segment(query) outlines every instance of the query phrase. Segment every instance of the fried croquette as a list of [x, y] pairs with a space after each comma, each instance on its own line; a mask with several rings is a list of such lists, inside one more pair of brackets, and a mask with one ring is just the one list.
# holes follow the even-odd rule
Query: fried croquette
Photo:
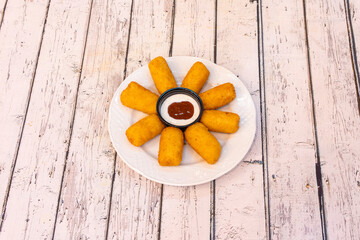
[[225, 84], [220, 85], [211, 89], [200, 94], [199, 95], [202, 101], [204, 109], [207, 110], [211, 110], [219, 108], [231, 102], [236, 96], [235, 88], [234, 88], [233, 84], [229, 83], [225, 83]]
[[209, 130], [210, 131], [226, 133], [235, 133], [239, 128], [239, 124], [240, 118], [237, 114], [229, 112], [225, 112], [217, 110], [204, 110], [201, 118], [200, 122], [204, 124]]
[[165, 126], [161, 121], [157, 115], [153, 114], [152, 114], [135, 123], [126, 130], [126, 135], [130, 143], [134, 145], [135, 146], [140, 146], [160, 134], [163, 129]]
[[185, 135], [185, 139], [189, 144], [203, 159], [207, 161], [207, 163], [212, 164], [216, 163], [220, 155], [221, 151], [221, 145], [217, 140], [208, 130], [202, 123], [198, 122], [186, 128]]
[[181, 163], [182, 159], [184, 140], [183, 132], [179, 129], [174, 127], [166, 127], [161, 133], [159, 148], [158, 161], [161, 166], [177, 166]]
[[159, 96], [135, 82], [130, 82], [126, 89], [124, 89], [120, 96], [120, 99], [123, 105], [136, 110], [141, 111], [148, 114], [156, 114], [156, 107], [157, 101]]
[[170, 89], [173, 88], [177, 87], [177, 84], [173, 75], [166, 61], [163, 57], [160, 56], [156, 58], [152, 60], [151, 60], [148, 66], [153, 80], [158, 91], [161, 94]]
[[196, 63], [192, 65], [192, 66], [183, 80], [181, 87], [190, 89], [191, 90], [198, 94], [208, 79], [210, 73], [209, 71], [204, 64], [200, 62], [196, 62]]

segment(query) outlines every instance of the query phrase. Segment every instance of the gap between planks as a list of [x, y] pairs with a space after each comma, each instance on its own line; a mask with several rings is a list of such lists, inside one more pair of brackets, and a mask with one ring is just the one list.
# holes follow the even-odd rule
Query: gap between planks
[[[215, 197], [216, 191], [216, 180], [213, 180], [210, 185], [210, 238], [211, 240], [216, 238], [216, 220], [215, 222], [216, 214], [216, 200], [215, 202], [216, 196]], [[216, 65], [217, 61], [217, 24], [218, 4], [218, 0], [215, 0], [214, 13], [215, 18], [214, 25], [214, 48], [213, 52], [214, 56], [214, 62]]]
[[86, 33], [82, 55], [81, 60], [80, 70], [77, 87], [76, 89], [76, 93], [73, 111], [70, 126], [69, 140], [68, 141], [65, 157], [65, 159], [61, 181], [56, 210], [52, 235], [52, 239], [54, 239], [55, 235], [56, 228], [57, 222], [58, 214], [63, 186], [64, 179], [67, 163], [69, 151], [70, 146], [72, 137], [73, 129], [74, 122], [76, 113], [76, 109], [78, 98], [78, 94], [82, 72], [86, 49], [90, 23], [91, 16], [93, 3], [94, 0], [91, 0], [87, 25]]
[[[20, 133], [15, 152], [15, 155], [12, 164], [11, 169], [11, 173], [9, 177], [8, 184], [6, 191], [2, 208], [3, 210], [1, 214], [0, 221], [0, 232], [2, 231], [3, 223], [5, 217], [6, 209], [7, 204], [10, 192], [11, 185], [17, 160], [23, 134], [25, 122], [26, 122], [27, 115], [32, 94], [33, 87], [38, 65], [38, 62], [41, 51], [43, 39], [45, 31], [48, 15], [51, 2], [51, 0], [49, 0], [48, 4], [47, 4], [43, 27], [40, 40], [38, 54], [37, 52], [36, 62], [34, 68], [34, 72], [31, 78], [30, 88], [28, 96], [26, 100], [26, 105], [25, 112], [21, 128]], [[8, 1], [7, 0], [4, 6], [4, 11], [1, 19], [0, 26], [0, 31], [2, 25], [5, 13], [6, 6]]]
[[[301, 225], [297, 221], [301, 215], [295, 215], [295, 222], [292, 218], [295, 214], [289, 211], [286, 215], [290, 219], [285, 223], [281, 221], [282, 218], [276, 210], [283, 208], [288, 209], [297, 205], [302, 206], [311, 203], [319, 204], [316, 198], [312, 200], [312, 195], [316, 197], [319, 194], [317, 189], [308, 192], [305, 200], [298, 202], [287, 195], [285, 196], [278, 187], [285, 184], [286, 180], [282, 179], [277, 184], [275, 178], [275, 174], [280, 168], [275, 164], [281, 164], [281, 157], [277, 156], [274, 150], [279, 149], [274, 142], [281, 143], [286, 140], [287, 133], [274, 138], [279, 128], [275, 121], [279, 118], [278, 114], [281, 108], [271, 106], [273, 102], [281, 102], [272, 91], [275, 91], [274, 86], [265, 84], [274, 77], [277, 80], [285, 79], [283, 90], [289, 85], [286, 81], [286, 79], [291, 79], [291, 74], [288, 68], [278, 76], [271, 67], [271, 63], [276, 64], [279, 70], [281, 66], [291, 67], [292, 66], [299, 70], [308, 68], [308, 63], [306, 53], [305, 36], [301, 36], [305, 31], [303, 24], [304, 18], [302, 9], [303, 1], [298, 1], [294, 3], [285, 4], [277, 0], [278, 4], [270, 3], [263, 12], [263, 1], [260, 1], [259, 12], [260, 13], [259, 28], [261, 28], [261, 34], [259, 46], [262, 55], [260, 67], [264, 67], [260, 73], [262, 77], [261, 82], [261, 89], [262, 124], [264, 124], [262, 133], [265, 134], [263, 142], [264, 166], [264, 194], [268, 198], [264, 200], [268, 205], [267, 211], [268, 235], [269, 239], [281, 238], [292, 235], [291, 230], [298, 231], [299, 234], [312, 234], [309, 236], [321, 236], [322, 232], [317, 226], [307, 230]], [[303, 82], [296, 85], [300, 90], [304, 90], [301, 94], [299, 101], [294, 100], [294, 104], [302, 103], [303, 106], [298, 110], [294, 111], [294, 115], [299, 112], [307, 113], [303, 116], [303, 119], [312, 119], [312, 107], [309, 94], [308, 86], [309, 82]], [[281, 18], [273, 15], [275, 9], [279, 10], [284, 7], [286, 12], [290, 6], [289, 16], [294, 23], [302, 27], [294, 32], [290, 32], [291, 26], [282, 23]], [[272, 61], [272, 53], [289, 54], [289, 47], [295, 47], [294, 52], [301, 56], [300, 65], [295, 60], [287, 62], [280, 57]], [[290, 179], [294, 177], [289, 175], [298, 171], [294, 169], [294, 165], [289, 162], [285, 162], [290, 169], [279, 176], [286, 176], [290, 188], [297, 189], [301, 186], [296, 182], [291, 185]], [[314, 162], [308, 162], [309, 169], [300, 169], [301, 173], [305, 173], [315, 184], [316, 171], [312, 172], [311, 170], [316, 170], [313, 164], [317, 161], [314, 155]], [[299, 153], [295, 152], [293, 157], [306, 159], [316, 153], [315, 149], [307, 151], [303, 151], [299, 148]], [[314, 135], [314, 123], [309, 123], [306, 127], [306, 133], [309, 139]], [[294, 150], [288, 147], [293, 145], [298, 138], [295, 135], [287, 147], [279, 148], [288, 153]], [[294, 123], [296, 127], [296, 121], [291, 114], [290, 118], [284, 119], [284, 124]], [[316, 213], [316, 218], [321, 216], [317, 214], [318, 206], [311, 206], [308, 211]], [[287, 102], [283, 108], [284, 113], [290, 114], [286, 107], [290, 107], [291, 102]], [[283, 93], [300, 92], [298, 89], [293, 87]], [[285, 39], [284, 43], [282, 47], [277, 48], [280, 44]], [[301, 37], [298, 44], [294, 39]], [[304, 175], [298, 175], [296, 177], [301, 179]], [[275, 33], [271, 32], [272, 27], [275, 29]], [[299, 130], [294, 130], [294, 133], [300, 133]], [[321, 228], [320, 219], [317, 225]], [[270, 180], [270, 176], [272, 176], [274, 183]], [[269, 97], [265, 92], [270, 92]], [[280, 35], [280, 28], [283, 29]], [[288, 42], [288, 38], [292, 38]], [[271, 105], [267, 105], [268, 101]], [[285, 34], [290, 34], [289, 37]], [[284, 130], [289, 129], [289, 126]]]
[[351, 58], [354, 75], [356, 90], [357, 96], [357, 100], [359, 113], [360, 115], [360, 76], [358, 63], [356, 49], [356, 44], [355, 40], [354, 33], [351, 16], [349, 0], [344, 0], [345, 12], [347, 27], [349, 42], [349, 47], [351, 54]]
[[319, 144], [317, 130], [317, 123], [315, 111], [313, 83], [312, 78], [311, 65], [309, 45], [308, 30], [307, 21], [306, 8], [306, 4], [305, 0], [303, 0], [303, 10], [304, 20], [305, 40], [307, 60], [308, 73], [309, 83], [309, 92], [311, 104], [311, 113], [313, 122], [314, 136], [314, 141], [316, 153], [316, 158], [315, 169], [317, 185], [318, 197], [322, 232], [322, 237], [324, 240], [327, 239], [326, 222], [325, 212], [324, 208], [324, 204], [323, 187], [322, 183], [321, 162], [319, 148]]
[[[109, 230], [110, 218], [112, 203], [113, 188], [116, 174], [116, 165], [117, 153], [115, 150], [114, 158], [113, 171], [111, 183], [110, 197], [108, 211], [108, 215], [105, 233], [105, 239], [107, 240], [108, 238]], [[128, 34], [126, 46], [126, 50], [124, 63], [123, 80], [124, 81], [126, 77], [127, 69], [128, 55], [129, 49], [129, 45], [131, 32], [132, 20], [133, 6], [134, 0], [131, 0], [131, 5], [130, 9], [129, 22]]]
[[266, 108], [265, 77], [264, 54], [263, 33], [262, 0], [257, 0], [257, 21], [258, 43], [258, 63], [259, 79], [260, 101], [261, 136], [262, 140], [262, 150], [263, 172], [263, 181], [264, 199], [265, 221], [266, 236], [268, 240], [271, 240], [270, 217], [269, 177], [268, 166], [267, 144], [268, 138], [267, 140]]
[[[359, 201], [357, 189], [358, 185], [357, 176], [359, 149], [357, 143], [360, 138], [359, 131], [359, 112], [358, 97], [354, 67], [353, 56], [351, 45], [351, 30], [350, 32], [346, 6], [347, 1], [341, 0], [336, 1], [323, 0], [315, 2], [306, 2], [306, 10], [308, 14], [309, 44], [313, 82], [315, 111], [317, 121], [318, 143], [321, 155], [321, 167], [324, 192], [324, 207], [327, 219], [326, 223], [327, 237], [332, 238], [358, 239], [360, 224], [357, 217]], [[355, 37], [357, 28], [353, 28]], [[357, 18], [353, 18], [354, 24]], [[312, 31], [319, 33], [314, 35]], [[327, 58], [322, 59], [326, 54]], [[330, 128], [325, 124], [329, 124]]]

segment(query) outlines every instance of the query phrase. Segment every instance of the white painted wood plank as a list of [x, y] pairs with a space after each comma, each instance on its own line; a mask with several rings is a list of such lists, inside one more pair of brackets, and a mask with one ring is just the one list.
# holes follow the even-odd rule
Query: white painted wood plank
[[[108, 236], [109, 239], [157, 239], [159, 227], [159, 220], [161, 188], [161, 184], [150, 181], [130, 169], [117, 156], [116, 163], [116, 168], [110, 213]], [[128, 52], [127, 70], [126, 75], [128, 75], [141, 66], [146, 65], [151, 59], [160, 55], [166, 57], [169, 53], [171, 37], [172, 2], [163, 0], [144, 1], [134, 0], [131, 24], [130, 40]]]
[[117, 157], [116, 162], [116, 172], [113, 190], [112, 201], [108, 234], [108, 239], [156, 239], [158, 238], [160, 202], [161, 189], [161, 185], [148, 180], [135, 172], [129, 169], [123, 161]]
[[58, 216], [55, 231], [55, 239], [104, 239], [106, 234], [110, 201], [111, 186], [114, 168], [115, 153], [112, 147], [107, 128], [109, 104], [114, 93], [123, 78], [130, 19], [131, 0], [113, 1], [96, 0], [93, 2], [84, 62], [82, 70], [75, 116], [69, 151], [61, 195]]
[[204, 0], [197, 0], [195, 1], [180, 1], [176, 2], [175, 9], [174, 30], [172, 56], [176, 56], [185, 55], [203, 58], [214, 62], [215, 23], [215, 0], [208, 1]]
[[35, 1], [31, 2], [20, 0], [11, 0], [7, 5], [7, 11], [10, 13], [4, 19], [0, 31], [0, 77], [1, 81], [0, 88], [0, 180], [0, 215], [3, 210], [3, 203], [7, 194], [7, 190], [13, 163], [15, 159], [27, 106], [30, 94], [33, 76], [35, 69], [46, 15], [47, 5], [47, 1]]
[[[22, 138], [13, 177], [0, 238], [5, 239], [50, 239], [52, 235], [65, 158], [69, 139], [74, 109], [74, 105], [79, 78], [79, 69], [82, 59], [90, 7], [90, 0], [74, 1], [52, 0], [50, 7], [36, 74]], [[34, 8], [28, 11], [33, 11], [37, 14], [38, 10]], [[29, 19], [27, 24], [34, 25]], [[19, 54], [25, 54], [23, 49]]]
[[296, 236], [296, 239], [322, 239], [320, 212], [315, 169], [316, 156], [314, 130], [313, 124], [311, 99], [310, 95], [304, 24], [303, 1], [298, 0], [292, 1], [278, 1], [264, 1], [262, 6], [263, 14], [264, 59], [265, 77], [266, 111], [267, 145], [267, 156], [269, 187], [270, 215], [270, 233], [272, 239], [290, 239]]
[[162, 204], [161, 226], [160, 239], [209, 239], [210, 233], [210, 201], [211, 195], [209, 183], [191, 187], [177, 187], [180, 189], [173, 189], [174, 187], [164, 185]]
[[[204, 184], [192, 187], [178, 187], [163, 185], [162, 209], [160, 239], [209, 239], [210, 233], [210, 203], [212, 195], [210, 188], [210, 183]], [[174, 25], [173, 48], [172, 55], [186, 55], [204, 58], [213, 61], [214, 59], [215, 18], [215, 1], [198, 0], [196, 1], [176, 1]]]
[[327, 235], [328, 239], [360, 239], [360, 146], [360, 121], [355, 82], [351, 58], [345, 12], [344, 1], [340, 0], [323, 0], [321, 1], [310, 1], [306, 3], [311, 69], [318, 139], [324, 195], [324, 200]]
[[215, 208], [216, 213], [215, 218], [215, 232], [216, 239], [266, 239], [266, 225], [264, 201], [262, 147], [261, 138], [261, 127], [259, 79], [258, 56], [257, 23], [257, 6], [256, 2], [250, 3], [246, 0], [238, 0], [234, 1], [228, 0], [226, 1], [218, 1], [217, 26], [217, 63], [222, 66], [226, 67], [239, 77], [249, 90], [256, 105], [257, 113], [257, 128], [256, 137], [253, 145], [250, 151], [236, 168], [216, 181]]

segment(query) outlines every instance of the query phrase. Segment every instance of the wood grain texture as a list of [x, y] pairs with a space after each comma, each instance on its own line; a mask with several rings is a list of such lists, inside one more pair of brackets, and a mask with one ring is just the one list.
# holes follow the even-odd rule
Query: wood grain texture
[[297, 0], [295, 1], [263, 1], [263, 27], [265, 80], [266, 108], [267, 148], [267, 162], [269, 183], [270, 219], [270, 233], [272, 239], [290, 239], [296, 235], [296, 239], [322, 239], [321, 225], [315, 168], [316, 157], [315, 142], [312, 113], [312, 108], [309, 84], [303, 8], [303, 1]]
[[321, 1], [310, 1], [306, 3], [306, 7], [312, 80], [317, 131], [324, 191], [324, 197], [327, 235], [329, 239], [360, 239], [360, 150], [359, 146], [360, 140], [360, 122], [354, 74], [352, 66], [345, 12], [344, 0], [333, 1], [323, 0]]
[[91, 17], [85, 53], [84, 63], [82, 69], [75, 116], [66, 168], [63, 182], [58, 215], [55, 231], [55, 239], [104, 239], [106, 235], [110, 200], [110, 195], [114, 166], [115, 154], [110, 141], [107, 125], [108, 119], [108, 111], [111, 99], [116, 89], [123, 79], [130, 19], [131, 0], [113, 1], [95, 0], [92, 5]]
[[161, 226], [160, 239], [209, 239], [210, 231], [210, 184], [208, 183], [192, 187], [177, 187], [164, 186], [162, 205]]
[[[216, 239], [266, 239], [266, 224], [264, 204], [263, 175], [262, 145], [260, 115], [260, 102], [259, 79], [258, 56], [257, 23], [257, 4], [242, 0], [233, 1], [228, 0], [226, 1], [218, 1], [217, 26], [217, 63], [227, 68], [237, 75], [246, 86], [250, 92], [255, 103], [257, 111], [257, 128], [256, 137], [253, 145], [250, 151], [236, 168], [224, 176], [216, 180], [215, 208], [216, 212], [215, 219]], [[231, 25], [235, 27], [228, 27]]]
[[[85, 40], [90, 4], [89, 0], [71, 1], [53, 0], [50, 7], [37, 69], [23, 133], [12, 181], [0, 239], [50, 239], [52, 235], [66, 152], [67, 150], [79, 77], [78, 69], [81, 64]], [[30, 13], [39, 14], [38, 8], [29, 3], [22, 8]], [[22, 49], [19, 53], [19, 60], [23, 54], [31, 53], [33, 49]], [[37, 31], [38, 26], [29, 19], [25, 23], [34, 26], [32, 30]], [[19, 29], [20, 34], [28, 33], [31, 37], [32, 28], [27, 30]], [[22, 59], [31, 65], [33, 60]], [[25, 9], [31, 5], [31, 9]], [[21, 79], [21, 75], [16, 76]]]
[[[159, 221], [161, 190], [161, 184], [156, 183], [146, 179], [126, 166], [118, 156], [116, 162], [116, 168], [110, 213], [108, 236], [109, 239], [158, 239]], [[128, 75], [140, 67], [147, 64], [153, 58], [159, 56], [167, 56], [170, 48], [171, 36], [172, 2], [162, 0], [146, 1], [134, 0], [131, 22], [131, 29], [129, 39], [129, 45], [126, 71], [126, 75]]]
[[[204, 184], [192, 187], [177, 187], [164, 185], [163, 190], [162, 209], [160, 239], [209, 239], [210, 233], [210, 203], [212, 195], [210, 188], [210, 183]], [[172, 52], [174, 56], [181, 56], [185, 55], [198, 57], [214, 61], [215, 19], [215, 1], [199, 0], [197, 1], [176, 1], [175, 10], [173, 46]]]
[[[0, 31], [0, 77], [1, 81], [0, 88], [0, 181], [0, 215], [3, 211], [3, 205], [7, 194], [7, 190], [16, 156], [21, 134], [29, 98], [38, 56], [47, 9], [47, 2], [41, 1], [28, 2], [20, 0], [12, 0], [7, 5], [7, 10], [9, 13], [3, 21]], [[0, 219], [1, 226], [2, 219]]]
[[215, 25], [215, 1], [195, 0], [197, 1], [180, 1], [176, 2], [175, 9], [174, 30], [172, 54], [174, 56], [181, 56], [185, 55], [189, 56], [193, 56], [206, 59], [214, 62]]

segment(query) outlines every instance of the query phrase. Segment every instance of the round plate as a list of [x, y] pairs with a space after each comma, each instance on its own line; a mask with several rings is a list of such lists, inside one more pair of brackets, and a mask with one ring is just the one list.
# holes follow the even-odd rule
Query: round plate
[[183, 56], [165, 58], [179, 86], [190, 68], [197, 61], [201, 61], [207, 67], [210, 72], [209, 78], [202, 90], [202, 92], [224, 83], [230, 82], [234, 85], [236, 93], [236, 98], [229, 104], [219, 109], [220, 110], [237, 113], [240, 117], [240, 126], [238, 131], [234, 134], [212, 133], [218, 140], [222, 147], [221, 155], [217, 163], [210, 165], [203, 160], [186, 142], [184, 146], [183, 157], [181, 164], [175, 167], [163, 167], [158, 164], [157, 158], [159, 145], [160, 135], [151, 140], [140, 147], [133, 146], [127, 139], [125, 132], [130, 126], [147, 115], [143, 113], [129, 108], [122, 105], [120, 101], [120, 94], [127, 87], [130, 82], [134, 81], [146, 88], [158, 94], [152, 79], [147, 65], [140, 68], [127, 77], [114, 94], [110, 107], [109, 114], [109, 131], [111, 140], [115, 149], [120, 157], [130, 168], [149, 179], [164, 184], [179, 186], [188, 186], [206, 183], [219, 177], [233, 169], [243, 158], [249, 150], [255, 137], [256, 127], [256, 113], [254, 103], [248, 91], [242, 82], [230, 71], [207, 60], [193, 57]]

